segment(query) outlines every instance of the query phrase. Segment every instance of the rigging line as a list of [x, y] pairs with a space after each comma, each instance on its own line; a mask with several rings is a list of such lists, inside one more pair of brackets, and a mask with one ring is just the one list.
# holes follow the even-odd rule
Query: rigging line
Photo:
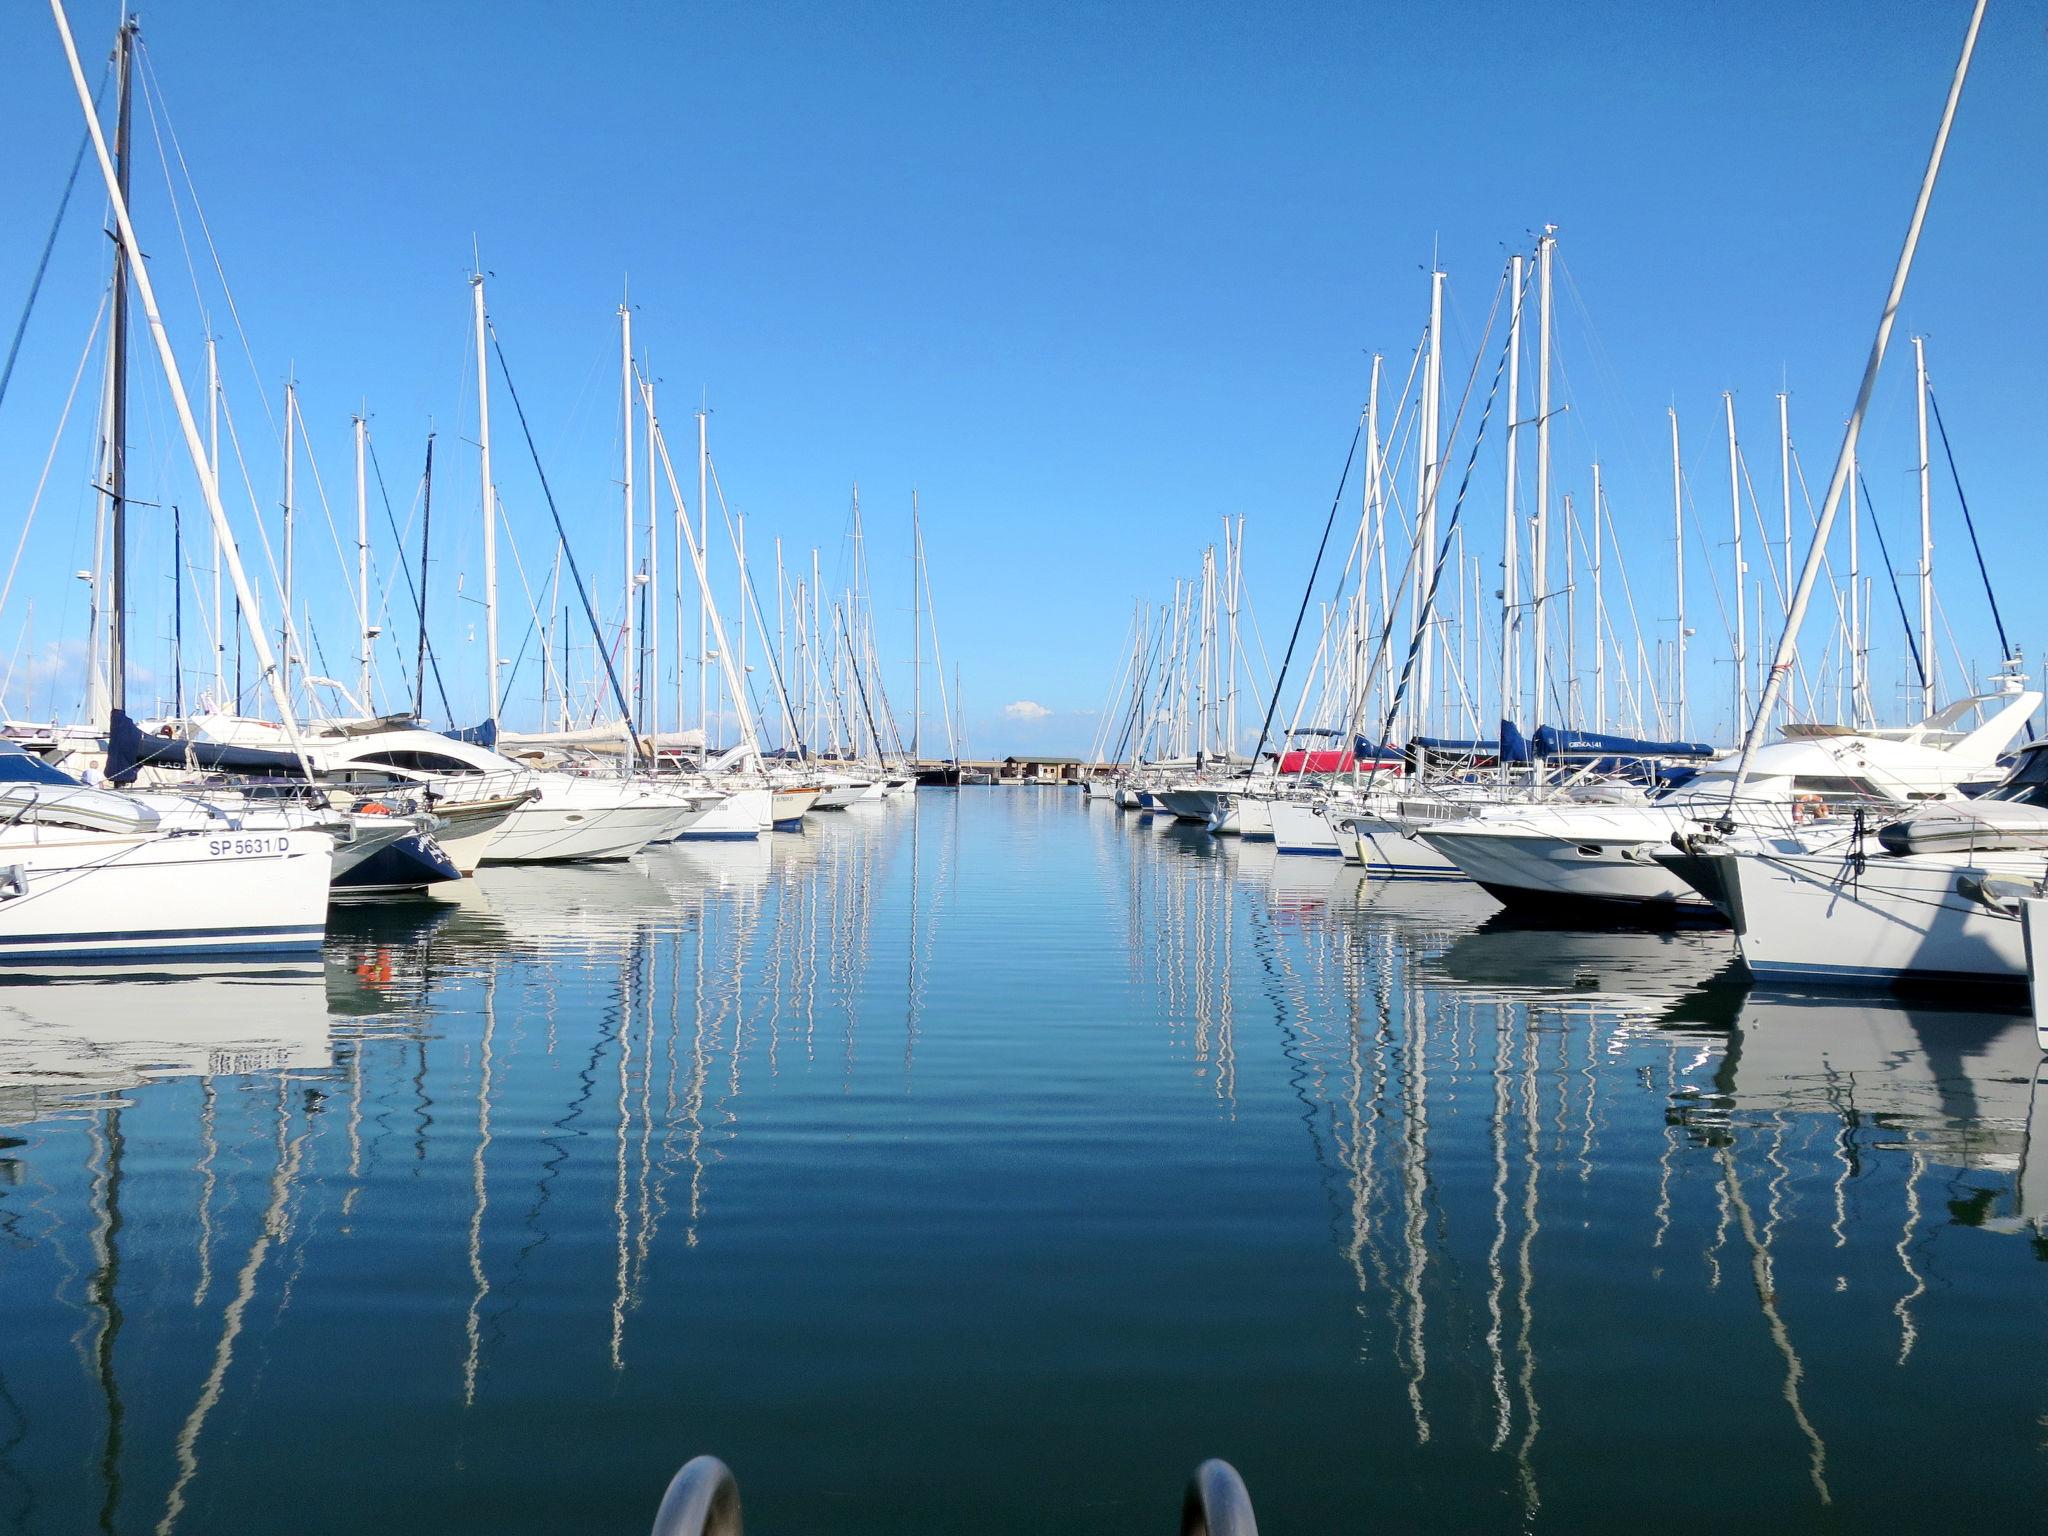
[[321, 508], [337, 558], [338, 565], [347, 586], [351, 561], [343, 548], [318, 466], [316, 454], [301, 410], [296, 412], [299, 440], [303, 444]]
[[[179, 202], [176, 186], [164, 148], [163, 134], [146, 72], [137, 70], [137, 77], [142, 89], [143, 102], [166, 185], [168, 202], [203, 325], [210, 334], [211, 328], [208, 306], [199, 285], [199, 276]], [[197, 200], [195, 191], [193, 198], [195, 205]]]
[[[1933, 387], [1930, 382], [1927, 393], [1930, 404], [1979, 570], [2001, 649], [2001, 659], [2010, 660], [2013, 655], [1971, 512], [1961, 484], [1958, 470]], [[2027, 726], [2028, 740], [2035, 739], [2031, 719]]]
[[[392, 507], [374, 445], [374, 438], [366, 432], [365, 438], [387, 519], [392, 528], [401, 558], [397, 562], [405, 577], [409, 595], [417, 613], [419, 601], [419, 592], [408, 562], [403, 558], [404, 540], [398, 532]], [[429, 638], [425, 638], [427, 656], [441, 701], [444, 717], [452, 722], [452, 716], [438, 663], [438, 656]]]
[[[1512, 347], [1504, 344], [1493, 376], [1449, 518], [1440, 541], [1416, 630], [1379, 735], [1383, 743], [1397, 716], [1422, 647], [1429, 637], [1428, 626], [1433, 624], [1436, 598], [1451, 545], [1457, 532], [1463, 506]], [[1508, 279], [1505, 270], [1497, 289], [1486, 332], [1489, 336]], [[1466, 398], [1460, 402], [1459, 417], [1467, 405], [1472, 380], [1468, 380]], [[1454, 442], [1457, 422], [1454, 417], [1452, 438]], [[1378, 772], [1378, 755], [1376, 751], [1374, 773]], [[1478, 369], [1475, 357], [1474, 377]]]
[[596, 642], [596, 649], [629, 734], [633, 717], [585, 583], [582, 576], [544, 469], [494, 325], [489, 325], [491, 343], [531, 457], [582, 607]]
[[[4, 366], [0, 366], [0, 404], [4, 401], [32, 313], [38, 298], [69, 202], [75, 190], [85, 155], [90, 146], [90, 131], [82, 135], [55, 215], [41, 251], [22, 313], [13, 333]], [[111, 66], [104, 68], [100, 82], [93, 94], [96, 108], [104, 92]]]
[[[797, 723], [775, 646], [768, 640], [764, 610], [749, 567], [741, 562], [740, 571], [747, 595], [751, 600], [779, 703], [802, 759], [808, 761], [811, 752]], [[713, 459], [707, 453], [706, 466], [718, 499], [729, 540], [737, 553], [739, 542], [732, 514], [727, 504]], [[758, 720], [765, 715], [750, 678], [742, 674], [742, 681]]]
[[[258, 396], [273, 434], [277, 434], [277, 422], [261, 384], [262, 374], [257, 364], [217, 247], [214, 241], [186, 158], [164, 102], [163, 130], [175, 156], [212, 263], [251, 374], [258, 380]], [[151, 82], [155, 80], [153, 62], [146, 42], [139, 34], [136, 38], [136, 54], [142, 62], [142, 75]], [[145, 93], [163, 103], [162, 87], [158, 83]]]
[[1869, 521], [1878, 539], [1880, 551], [1898, 608], [1903, 630], [1922, 690], [1926, 687], [1927, 673], [1897, 578], [1897, 573], [1890, 559], [1880, 520], [1876, 514], [1867, 483], [1859, 469], [1856, 475]]
[[105, 317], [109, 295], [103, 293], [71, 384], [49, 452], [30, 501], [14, 554], [10, 562], [4, 582], [0, 582], [0, 612], [4, 610], [31, 529], [83, 375], [97, 341], [101, 322]]
[[[1367, 422], [1367, 410], [1361, 409], [1332, 507], [1278, 673], [1274, 678], [1260, 738], [1251, 759], [1255, 765], [1262, 755], [1275, 712], [1283, 696], [1285, 684], [1307, 609], [1314, 592], [1316, 579], [1325, 554], [1353, 461]], [[1405, 434], [1412, 427], [1419, 425], [1419, 412], [1407, 412], [1407, 392], [1415, 382], [1429, 337], [1425, 335], [1414, 350], [1409, 374], [1404, 382], [1390, 431], [1404, 434], [1395, 440], [1403, 445], [1399, 451], [1405, 454]], [[1385, 505], [1392, 504], [1404, 532], [1408, 526], [1396, 494], [1389, 494], [1389, 488], [1396, 483], [1400, 464], [1398, 458], [1394, 465], [1382, 464], [1380, 484]], [[1412, 534], [1409, 557], [1400, 574], [1400, 586], [1405, 587], [1414, 559]], [[1368, 670], [1364, 686], [1369, 689], [1378, 672], [1378, 654]], [[1297, 702], [1296, 717], [1297, 724], [1310, 682], [1304, 679], [1302, 702]], [[1391, 626], [1392, 608], [1383, 618]], [[1310, 759], [1306, 754], [1303, 760], [1303, 775]], [[1366, 580], [1366, 573], [1361, 569], [1361, 584]]]

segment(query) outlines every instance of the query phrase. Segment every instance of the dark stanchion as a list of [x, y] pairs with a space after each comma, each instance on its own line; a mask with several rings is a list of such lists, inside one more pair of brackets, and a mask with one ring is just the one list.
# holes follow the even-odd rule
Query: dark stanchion
[[1228, 1462], [1212, 1458], [1197, 1466], [1187, 1486], [1182, 1506], [1181, 1536], [1257, 1536], [1257, 1527], [1250, 1497], [1241, 1476]]
[[729, 1468], [716, 1457], [701, 1455], [686, 1463], [673, 1478], [664, 1496], [653, 1525], [651, 1536], [742, 1536], [740, 1496], [737, 1483]]

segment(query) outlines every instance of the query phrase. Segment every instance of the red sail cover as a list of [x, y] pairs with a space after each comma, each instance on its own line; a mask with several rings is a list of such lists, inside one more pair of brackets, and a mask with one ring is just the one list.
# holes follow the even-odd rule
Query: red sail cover
[[[1372, 763], [1359, 763], [1351, 751], [1343, 749], [1297, 750], [1287, 751], [1280, 759], [1280, 772], [1284, 775], [1349, 773], [1356, 767], [1363, 770], [1372, 768]], [[1378, 772], [1399, 774], [1404, 766], [1399, 761], [1381, 760]]]

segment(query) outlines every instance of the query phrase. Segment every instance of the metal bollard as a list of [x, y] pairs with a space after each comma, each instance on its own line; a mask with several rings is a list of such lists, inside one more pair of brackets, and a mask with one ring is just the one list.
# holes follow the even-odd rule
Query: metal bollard
[[1189, 1481], [1184, 1495], [1181, 1522], [1181, 1536], [1257, 1536], [1257, 1528], [1251, 1500], [1243, 1480], [1234, 1467], [1220, 1459], [1209, 1459], [1198, 1465]]
[[671, 1480], [655, 1518], [650, 1536], [742, 1536], [740, 1497], [737, 1482], [729, 1468], [715, 1456], [701, 1455], [687, 1462]]

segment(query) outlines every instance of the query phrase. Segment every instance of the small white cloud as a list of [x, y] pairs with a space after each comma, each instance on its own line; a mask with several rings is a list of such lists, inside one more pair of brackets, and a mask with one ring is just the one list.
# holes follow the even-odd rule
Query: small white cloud
[[1027, 700], [1020, 700], [1004, 705], [1003, 714], [1008, 718], [1021, 721], [1037, 721], [1048, 717], [1054, 712], [1038, 702]]

